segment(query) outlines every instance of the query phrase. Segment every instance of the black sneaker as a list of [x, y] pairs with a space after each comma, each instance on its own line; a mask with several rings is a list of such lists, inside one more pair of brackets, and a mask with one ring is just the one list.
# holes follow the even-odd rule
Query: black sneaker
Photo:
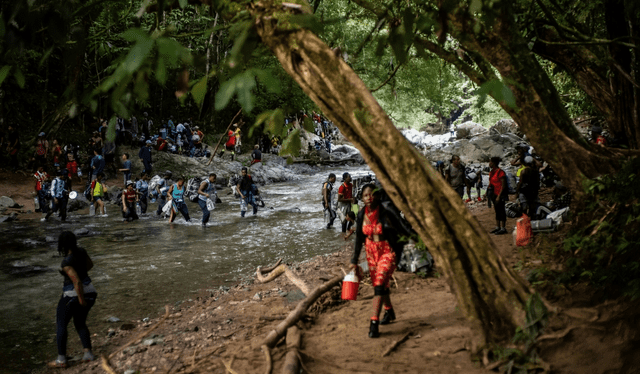
[[495, 227], [495, 228], [490, 231], [490, 234], [496, 234], [501, 228], [498, 226]]
[[502, 227], [504, 228], [500, 228], [500, 230], [499, 230], [494, 234], [498, 235], [508, 234], [506, 233], [508, 233], [506, 229], [506, 228]]
[[388, 324], [396, 319], [395, 313], [393, 309], [390, 309], [386, 310], [385, 308], [385, 313], [381, 321], [380, 320], [380, 325], [384, 325]]

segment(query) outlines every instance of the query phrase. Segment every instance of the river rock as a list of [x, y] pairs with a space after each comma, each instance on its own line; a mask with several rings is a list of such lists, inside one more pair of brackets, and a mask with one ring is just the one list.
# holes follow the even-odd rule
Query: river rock
[[57, 242], [57, 238], [53, 236], [46, 236], [45, 238], [45, 242], [48, 243], [50, 243]]
[[82, 193], [78, 193], [78, 196], [74, 199], [69, 199], [67, 207], [67, 210], [70, 212], [81, 210], [85, 208], [89, 207], [90, 203], [84, 196]]
[[455, 127], [456, 137], [459, 139], [463, 139], [480, 134], [488, 131], [485, 128], [479, 124], [469, 121]]
[[17, 212], [16, 214], [15, 212], [8, 215], [2, 216], [0, 218], [0, 223], [5, 222], [9, 222], [13, 221], [17, 219]]
[[0, 207], [3, 208], [20, 208], [20, 205], [15, 202], [12, 198], [6, 196], [2, 196], [1, 198], [0, 196]]
[[262, 300], [262, 296], [259, 291], [258, 293], [255, 294], [252, 299], [256, 301], [260, 301]]
[[120, 322], [121, 320], [118, 318], [114, 316], [111, 316], [107, 318], [106, 321], [112, 323]]
[[76, 236], [80, 236], [87, 235], [89, 234], [90, 230], [86, 228], [80, 228], [73, 231], [73, 232]]
[[521, 138], [525, 135], [520, 129], [516, 122], [511, 119], [501, 119], [493, 126], [489, 129], [491, 133], [504, 134], [513, 134]]

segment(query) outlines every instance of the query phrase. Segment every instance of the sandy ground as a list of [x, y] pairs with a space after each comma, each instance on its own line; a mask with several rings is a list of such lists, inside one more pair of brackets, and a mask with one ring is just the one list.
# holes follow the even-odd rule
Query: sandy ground
[[[302, 333], [301, 357], [304, 373], [493, 373], [472, 357], [468, 349], [471, 331], [456, 305], [454, 296], [437, 268], [426, 279], [407, 273], [396, 272], [391, 298], [398, 317], [396, 321], [380, 328], [381, 338], [371, 339], [367, 337], [373, 291], [370, 285], [361, 284], [357, 301], [342, 301], [338, 286], [321, 297], [298, 324]], [[168, 319], [160, 315], [149, 321], [124, 321], [114, 324], [110, 331], [95, 332], [92, 337], [95, 354], [110, 356], [110, 364], [117, 373], [227, 373], [225, 362], [236, 373], [265, 373], [266, 362], [260, 346], [263, 339], [305, 296], [283, 276], [268, 284], [252, 283], [239, 284], [228, 291], [202, 292], [194, 300], [169, 309]], [[545, 331], [548, 337], [537, 345], [548, 372], [567, 373], [640, 373], [640, 323], [638, 303], [615, 301], [593, 306], [588, 286], [547, 296], [557, 310]], [[545, 241], [562, 239], [561, 233], [538, 239], [525, 249], [515, 248], [512, 235], [492, 236], [496, 248], [523, 276], [535, 266], [552, 266], [544, 251]], [[289, 264], [290, 268], [314, 288], [347, 268], [354, 242], [347, 242], [342, 251], [326, 256], [319, 256], [299, 264]], [[33, 209], [32, 177], [0, 172], [0, 195], [9, 196], [26, 207], [18, 210]], [[105, 373], [101, 362], [79, 363], [80, 351], [76, 335], [70, 330], [70, 355], [74, 356], [66, 373]], [[472, 203], [468, 206], [482, 225], [489, 231], [495, 224], [493, 211], [480, 203]], [[281, 342], [272, 350], [273, 372], [281, 373], [287, 346]], [[381, 354], [395, 341], [409, 333], [409, 337], [386, 357]], [[39, 214], [22, 213], [18, 219], [40, 218]], [[513, 227], [516, 220], [509, 219], [506, 226]]]

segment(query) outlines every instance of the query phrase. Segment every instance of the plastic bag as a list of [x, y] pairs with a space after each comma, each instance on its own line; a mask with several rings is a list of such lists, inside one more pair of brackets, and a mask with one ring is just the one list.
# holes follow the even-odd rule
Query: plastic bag
[[516, 246], [524, 246], [528, 245], [531, 241], [533, 235], [530, 218], [524, 213], [521, 218], [517, 220], [516, 225]]
[[206, 202], [206, 206], [209, 211], [214, 210], [215, 208], [215, 203], [209, 198], [207, 198]]
[[162, 209], [162, 211], [165, 215], [169, 215], [172, 207], [172, 200], [170, 200], [166, 202]]

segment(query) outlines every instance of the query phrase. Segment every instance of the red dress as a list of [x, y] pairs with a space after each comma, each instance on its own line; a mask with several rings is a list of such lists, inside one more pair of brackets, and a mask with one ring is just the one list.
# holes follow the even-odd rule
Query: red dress
[[373, 209], [372, 211], [365, 207], [365, 214], [369, 221], [369, 224], [363, 224], [362, 229], [363, 234], [367, 237], [365, 241], [365, 247], [366, 255], [373, 286], [383, 286], [389, 289], [389, 282], [393, 273], [396, 268], [396, 257], [395, 253], [386, 240], [378, 241], [373, 241], [372, 235], [383, 235], [382, 225], [378, 220], [380, 208]]

